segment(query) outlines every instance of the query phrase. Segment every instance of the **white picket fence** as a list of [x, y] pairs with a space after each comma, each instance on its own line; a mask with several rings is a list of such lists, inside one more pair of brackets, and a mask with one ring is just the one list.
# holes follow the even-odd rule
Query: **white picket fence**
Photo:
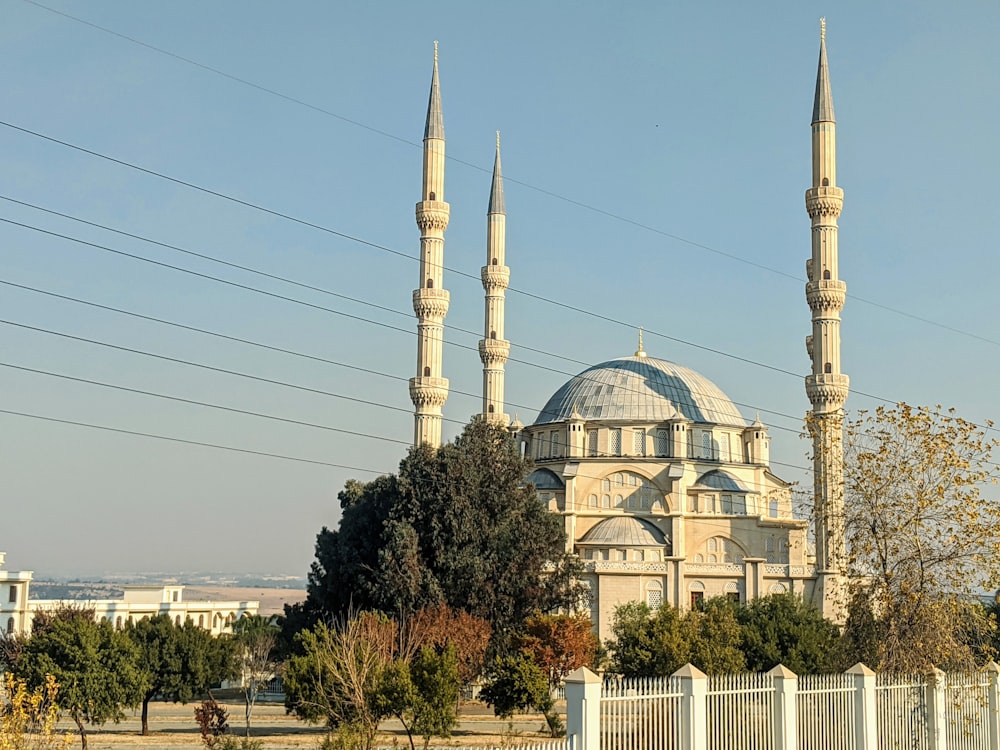
[[1000, 750], [1000, 667], [991, 663], [983, 672], [902, 676], [877, 675], [860, 663], [844, 674], [798, 676], [781, 666], [767, 673], [708, 677], [689, 664], [668, 678], [603, 680], [588, 669], [577, 670], [566, 679], [567, 731], [573, 750]]

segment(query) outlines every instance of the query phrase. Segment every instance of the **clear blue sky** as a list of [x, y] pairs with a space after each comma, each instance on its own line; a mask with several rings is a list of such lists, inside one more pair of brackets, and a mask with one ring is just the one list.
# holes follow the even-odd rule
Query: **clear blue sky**
[[[415, 368], [415, 261], [156, 178], [8, 127], [13, 124], [409, 255], [419, 248], [412, 206], [419, 196], [420, 150], [434, 40], [439, 39], [451, 213], [445, 252], [452, 303], [447, 334], [445, 372], [454, 390], [445, 408], [449, 438], [479, 407], [482, 376], [475, 345], [482, 328], [485, 215], [495, 130], [502, 130], [512, 288], [594, 312], [614, 323], [509, 292], [507, 332], [515, 347], [507, 371], [509, 409], [527, 422], [570, 373], [635, 350], [635, 325], [647, 328], [647, 352], [695, 368], [772, 427], [775, 473], [801, 481], [807, 446], [796, 435], [808, 405], [800, 375], [809, 369], [803, 341], [810, 328], [802, 281], [810, 236], [802, 197], [809, 180], [809, 127], [821, 15], [825, 15], [838, 130], [839, 182], [847, 193], [841, 223], [841, 273], [850, 293], [843, 317], [843, 367], [852, 378], [851, 408], [876, 407], [871, 397], [953, 406], [973, 421], [996, 417], [1000, 333], [997, 328], [996, 176], [1000, 170], [996, 1], [881, 3], [861, 2], [707, 3], [506, 2], [486, 3], [47, 2], [49, 7], [324, 110], [312, 109], [20, 0], [0, 1], [0, 195], [358, 298], [382, 310], [270, 280], [0, 200], [0, 217], [303, 300], [401, 329], [389, 328], [252, 293], [0, 221], [0, 279], [407, 378]], [[336, 494], [347, 478], [372, 474], [165, 442], [0, 414], [0, 543], [10, 566], [58, 576], [132, 570], [307, 571], [317, 530], [338, 521]], [[378, 440], [246, 416], [0, 367], [0, 408], [382, 471], [393, 471], [413, 435], [406, 382], [229, 342], [0, 284], [0, 319], [372, 401], [391, 409], [270, 385], [0, 323], [0, 362], [375, 435]], [[916, 320], [880, 306], [928, 319], [963, 333]], [[764, 365], [705, 351], [658, 333]]]

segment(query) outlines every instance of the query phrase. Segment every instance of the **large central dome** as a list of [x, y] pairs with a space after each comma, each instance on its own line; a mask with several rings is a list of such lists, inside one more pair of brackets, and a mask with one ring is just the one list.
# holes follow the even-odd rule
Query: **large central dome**
[[535, 425], [566, 420], [576, 411], [584, 420], [617, 420], [647, 422], [659, 422], [682, 417], [695, 422], [720, 424], [744, 427], [747, 423], [734, 404], [718, 386], [697, 372], [670, 362], [646, 357], [635, 356], [612, 360], [596, 365], [575, 376], [556, 391], [534, 421]]

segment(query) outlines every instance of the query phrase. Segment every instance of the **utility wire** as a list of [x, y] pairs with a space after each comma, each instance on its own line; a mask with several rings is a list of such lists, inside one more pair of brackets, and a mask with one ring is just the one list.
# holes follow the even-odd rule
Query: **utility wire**
[[[271, 209], [143, 167], [1, 120], [1, 125], [12, 129], [149, 175], [283, 219], [410, 260], [420, 260], [415, 256], [308, 221]], [[798, 378], [803, 377], [798, 373], [683, 339], [650, 329], [643, 329], [651, 335], [772, 371]], [[606, 315], [565, 303], [555, 301], [548, 297], [510, 287], [507, 291], [607, 322], [625, 326], [634, 330], [638, 327]], [[480, 276], [442, 265], [443, 269], [462, 277], [478, 280]]]
[[95, 380], [0, 361], [0, 366], [11, 369], [109, 389], [223, 411], [327, 431], [358, 437], [409, 446], [410, 442], [384, 436], [374, 435], [357, 431], [293, 419], [265, 413], [225, 406], [220, 404], [208, 402]]
[[[103, 245], [20, 222], [0, 217], [0, 222], [6, 223], [124, 257], [187, 274], [203, 279], [300, 305], [402, 333], [408, 336], [417, 335], [413, 329], [396, 326], [291, 297], [190, 269], [156, 260]], [[565, 376], [573, 377], [575, 373], [529, 361], [511, 357], [508, 362], [521, 364]], [[772, 410], [754, 407], [746, 404], [738, 404], [746, 408], [753, 409], [795, 420], [800, 418]], [[478, 352], [479, 348], [450, 341], [445, 341], [449, 345], [461, 349]]]
[[[129, 393], [259, 418], [370, 439], [377, 441], [410, 446], [410, 442], [392, 438], [278, 416], [265, 413], [225, 406], [220, 404], [130, 387], [98, 380], [86, 378], [0, 361], [0, 366], [19, 371]], [[808, 472], [812, 470], [805, 467], [774, 461], [769, 463]], [[618, 454], [601, 453], [587, 457], [620, 458]], [[604, 479], [604, 475], [577, 474], [581, 477], [595, 479]], [[565, 456], [553, 458], [569, 458]]]
[[288, 455], [242, 448], [226, 445], [186, 439], [140, 431], [131, 430], [109, 426], [12, 410], [0, 409], [0, 414], [40, 420], [49, 422], [100, 430], [133, 436], [148, 438], [259, 456], [374, 474], [381, 474], [386, 473], [381, 471]]
[[[103, 26], [45, 5], [34, 0], [22, 0], [28, 4], [182, 62], [240, 84], [409, 146], [422, 149], [423, 144], [367, 124], [304, 100], [254, 82]], [[555, 199], [713, 254], [775, 274], [804, 284], [805, 279], [777, 268], [677, 235], [639, 221], [506, 175], [503, 181], [515, 184]], [[993, 339], [849, 293], [849, 299], [954, 333], [1000, 347], [1000, 341]], [[492, 173], [490, 168], [449, 155], [448, 160], [487, 174]]]

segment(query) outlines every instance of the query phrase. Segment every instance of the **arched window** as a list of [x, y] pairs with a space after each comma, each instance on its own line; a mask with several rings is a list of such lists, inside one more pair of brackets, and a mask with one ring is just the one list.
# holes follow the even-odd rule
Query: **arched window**
[[707, 548], [709, 552], [714, 552], [718, 550], [718, 540], [715, 538], [710, 538], [707, 543]]
[[497, 337], [496, 331], [495, 330], [491, 330], [490, 334], [490, 338], [491, 340], [495, 340]]
[[700, 582], [696, 581], [689, 584], [690, 604], [690, 609], [699, 609], [704, 599], [705, 593], [705, 586]]
[[829, 361], [824, 364], [824, 373], [827, 374], [831, 374], [832, 372], [832, 365]]
[[493, 413], [495, 412], [495, 408], [493, 404], [490, 404], [488, 407], [488, 413], [492, 414]]
[[603, 494], [601, 500], [601, 507], [606, 509], [610, 508], [610, 495], [606, 494]]
[[669, 455], [670, 442], [668, 429], [658, 429], [656, 433], [656, 456], [665, 457]]
[[615, 488], [616, 487], [622, 487], [624, 484], [624, 476], [620, 473], [616, 473], [613, 478]]
[[824, 269], [823, 274], [823, 279], [826, 280], [830, 280], [831, 278], [831, 273], [829, 269]]
[[823, 179], [822, 177], [822, 186], [827, 187], [825, 186], [829, 186], [829, 179], [828, 177], [824, 177]]
[[598, 498], [596, 494], [591, 494], [588, 499], [588, 503], [589, 507], [594, 508], [598, 507]]
[[775, 498], [769, 501], [769, 513], [770, 517], [774, 518], [778, 518], [778, 502]]
[[712, 434], [708, 431], [704, 431], [702, 434], [702, 457], [709, 459], [713, 457], [712, 452]]
[[770, 586], [769, 591], [770, 594], [786, 594], [788, 590], [785, 584], [778, 582], [780, 583], [775, 583]]
[[727, 598], [736, 603], [741, 602], [741, 595], [739, 585], [734, 582], [728, 582], [725, 587], [725, 594]]
[[431, 374], [431, 369], [429, 366], [425, 366], [424, 371], [424, 376], [428, 378]]
[[426, 288], [428, 289], [432, 289], [434, 288], [434, 284], [433, 279], [429, 278], [428, 278], [426, 282]]
[[180, 627], [181, 623], [181, 619], [180, 615], [176, 615], [178, 616], [175, 616], [175, 625]]
[[653, 581], [646, 584], [645, 590], [646, 596], [646, 604], [653, 609], [659, 608], [663, 602], [663, 588], [661, 583], [657, 581]]
[[435, 192], [431, 191], [429, 194], [429, 200], [433, 201], [436, 200], [436, 196]]
[[198, 626], [200, 627], [204, 627], [204, 615], [200, 613], [198, 620]]
[[117, 616], [115, 622], [115, 628], [119, 630], [121, 630], [123, 625], [121, 616]]
[[498, 259], [494, 257], [491, 262], [492, 265], [498, 265]]
[[10, 635], [14, 633], [15, 621], [13, 617], [9, 617], [7, 621], [6, 630], [6, 634]]
[[615, 508], [622, 508], [624, 503], [623, 502], [623, 496], [620, 494], [615, 494]]
[[606, 492], [610, 491], [611, 487], [611, 482], [609, 478], [605, 478], [602, 482], [602, 490]]

